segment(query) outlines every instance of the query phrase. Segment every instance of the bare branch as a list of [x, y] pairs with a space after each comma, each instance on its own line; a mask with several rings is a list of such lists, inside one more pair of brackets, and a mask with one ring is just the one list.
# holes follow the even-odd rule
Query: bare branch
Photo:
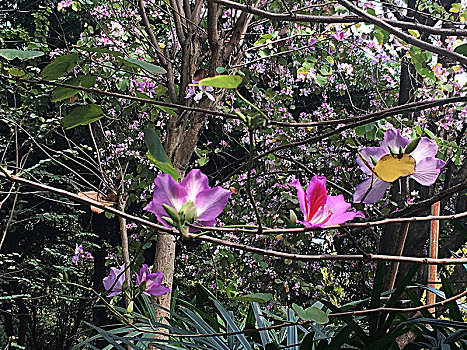
[[[366, 20], [358, 16], [324, 16], [314, 15], [292, 14], [276, 13], [263, 10], [243, 4], [228, 0], [211, 0], [213, 2], [254, 14], [260, 17], [278, 21], [300, 22], [315, 23], [353, 23], [366, 22]], [[437, 28], [423, 24], [392, 20], [384, 19], [379, 19], [379, 20], [398, 28], [406, 30], [409, 29], [415, 29], [421, 32], [437, 35], [456, 36], [467, 36], [467, 29], [449, 28]]]
[[[196, 239], [224, 246], [228, 246], [234, 249], [238, 250], [251, 252], [273, 257], [298, 261], [377, 261], [400, 262], [407, 262], [427, 264], [446, 265], [450, 265], [463, 264], [467, 263], [467, 258], [455, 259], [440, 259], [398, 256], [370, 254], [362, 255], [303, 255], [276, 251], [267, 249], [263, 249], [224, 240], [213, 237], [203, 236], [189, 235], [188, 238]], [[12, 175], [8, 178], [6, 174], [0, 173], [0, 177], [11, 181], [62, 195], [75, 201], [91, 205], [112, 213], [119, 216], [166, 233], [174, 235], [180, 234], [175, 230], [126, 213], [120, 210], [107, 206], [100, 202], [85, 197], [81, 197], [76, 194], [60, 189], [29, 180], [18, 176]]]
[[397, 29], [386, 21], [382, 20], [375, 16], [370, 15], [350, 2], [346, 0], [338, 0], [339, 3], [350, 11], [357, 14], [361, 18], [370, 23], [374, 24], [410, 44], [414, 45], [418, 47], [437, 54], [443, 56], [451, 58], [467, 66], [467, 57], [456, 52], [440, 47], [433, 45], [414, 37], [414, 36], [405, 33]]

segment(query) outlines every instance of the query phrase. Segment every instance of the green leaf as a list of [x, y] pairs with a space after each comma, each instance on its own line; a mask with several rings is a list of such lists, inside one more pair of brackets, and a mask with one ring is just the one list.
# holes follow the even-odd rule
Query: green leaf
[[404, 152], [404, 153], [409, 154], [413, 152], [417, 147], [421, 139], [420, 137], [413, 139], [407, 146]]
[[89, 52], [93, 52], [101, 54], [109, 54], [115, 57], [122, 57], [123, 55], [123, 54], [117, 51], [110, 50], [105, 48], [95, 47], [77, 47], [77, 49]]
[[420, 34], [418, 30], [408, 29], [408, 33], [417, 38], [420, 37]]
[[235, 300], [250, 302], [266, 303], [267, 302], [271, 300], [273, 296], [272, 293], [254, 293], [243, 296], [239, 296], [232, 298]]
[[145, 128], [144, 133], [144, 137], [146, 145], [153, 158], [160, 162], [165, 163], [170, 161], [167, 155], [164, 150], [159, 137], [155, 130], [151, 128]]
[[164, 112], [172, 116], [177, 117], [178, 117], [178, 114], [176, 113], [176, 109], [172, 107], [163, 106], [157, 105], [153, 105], [158, 108]]
[[317, 74], [315, 78], [316, 83], [320, 86], [322, 87], [327, 84], [328, 78], [323, 76], [318, 73]]
[[435, 134], [429, 130], [427, 129], [424, 130], [427, 135], [432, 139], [435, 139]]
[[55, 80], [63, 76], [77, 64], [78, 60], [78, 55], [76, 52], [71, 54], [58, 57], [44, 68], [41, 73], [41, 76], [46, 80]]
[[[370, 308], [375, 308], [380, 307], [381, 303], [381, 294], [383, 286], [383, 280], [386, 273], [386, 267], [385, 263], [378, 263], [376, 270], [371, 297], [370, 304]], [[370, 339], [374, 341], [376, 339], [381, 335], [378, 332], [378, 313], [370, 313], [368, 319], [368, 326], [370, 335]]]
[[467, 44], [463, 44], [461, 45], [456, 47], [454, 51], [457, 53], [462, 54], [462, 55], [467, 56]]
[[380, 45], [382, 45], [384, 42], [384, 37], [383, 33], [382, 33], [379, 31], [375, 31], [374, 33], [373, 31], [373, 35], [377, 40]]
[[180, 176], [177, 171], [173, 166], [164, 150], [159, 137], [155, 130], [150, 128], [145, 128], [144, 133], [145, 142], [148, 149], [147, 158], [160, 170], [164, 173], [170, 175], [176, 182]]
[[135, 65], [145, 70], [150, 73], [157, 74], [166, 74], [167, 72], [165, 69], [156, 65], [143, 61], [136, 59], [128, 58], [124, 60], [120, 60], [124, 63], [130, 63], [130, 65]]
[[16, 58], [20, 59], [21, 60], [25, 60], [38, 57], [43, 56], [45, 53], [41, 51], [27, 51], [12, 49], [0, 49], [0, 56], [8, 60], [12, 60]]
[[[455, 321], [459, 321], [462, 322], [463, 318], [460, 310], [456, 300], [452, 300], [448, 305], [450, 318]], [[444, 292], [445, 292], [445, 297], [448, 298], [452, 297], [454, 294], [451, 288], [450, 282], [449, 282], [444, 274], [440, 274], [441, 279]]]
[[[81, 91], [75, 89], [63, 87], [58, 87], [52, 91], [52, 102], [57, 102], [73, 96]], [[70, 79], [64, 82], [64, 83], [69, 85], [80, 86], [88, 88], [92, 87], [95, 83], [97, 78], [96, 76], [86, 75], [87, 76], [82, 76], [75, 78]]]
[[237, 75], [217, 75], [219, 76], [210, 77], [202, 79], [199, 82], [200, 85], [206, 86], [210, 86], [218, 88], [237, 88], [240, 84], [242, 82], [243, 78]]
[[313, 349], [313, 342], [315, 335], [315, 333], [313, 332], [309, 332], [303, 339], [301, 344], [299, 350], [304, 350]]
[[300, 318], [306, 321], [311, 321], [315, 322], [319, 324], [324, 324], [329, 322], [329, 318], [325, 312], [316, 307], [309, 307], [305, 310], [301, 307], [294, 303], [292, 305], [293, 310], [297, 313], [297, 314]]
[[458, 13], [461, 7], [461, 4], [459, 3], [453, 3], [450, 8], [449, 12], [454, 13]]
[[103, 117], [103, 111], [98, 105], [94, 104], [84, 105], [75, 107], [72, 112], [63, 118], [62, 122], [64, 129], [69, 129], [81, 125], [86, 125], [98, 120]]
[[26, 73], [22, 70], [18, 68], [14, 67], [8, 69], [8, 73], [12, 76], [17, 77], [22, 77], [26, 75]]

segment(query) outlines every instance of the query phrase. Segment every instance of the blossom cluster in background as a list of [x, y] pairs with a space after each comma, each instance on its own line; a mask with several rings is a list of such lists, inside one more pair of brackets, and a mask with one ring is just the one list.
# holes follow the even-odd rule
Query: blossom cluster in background
[[93, 260], [93, 257], [91, 253], [87, 251], [84, 251], [82, 245], [78, 245], [77, 242], [75, 248], [74, 252], [74, 256], [72, 258], [72, 263], [74, 263], [76, 265], [83, 262]]

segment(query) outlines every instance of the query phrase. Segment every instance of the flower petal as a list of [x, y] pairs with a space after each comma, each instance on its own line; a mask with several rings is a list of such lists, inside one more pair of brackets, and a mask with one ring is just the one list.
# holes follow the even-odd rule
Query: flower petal
[[209, 181], [207, 176], [202, 173], [199, 169], [192, 169], [181, 182], [180, 185], [186, 189], [188, 197], [187, 201], [188, 200], [195, 202], [196, 196], [202, 191], [209, 188]]
[[398, 129], [388, 129], [385, 133], [383, 141], [381, 144], [381, 146], [384, 150], [388, 150], [386, 154], [389, 154], [389, 146], [396, 151], [398, 151], [401, 146], [404, 150], [407, 145], [408, 145], [409, 141], [408, 139], [402, 136], [400, 130]]
[[360, 211], [349, 211], [338, 215], [334, 215], [325, 223], [324, 227], [328, 226], [339, 225], [344, 224], [345, 222], [353, 220], [355, 217], [359, 217], [364, 218], [364, 214]]
[[143, 281], [147, 280], [146, 279], [146, 276], [149, 275], [149, 270], [147, 264], [143, 264], [138, 275], [136, 276], [137, 280], [138, 287]]
[[170, 292], [170, 288], [165, 286], [159, 285], [160, 286], [156, 286], [149, 289], [146, 289], [143, 293], [147, 295], [151, 295], [156, 296], [164, 295]]
[[410, 176], [412, 178], [422, 185], [427, 186], [433, 185], [436, 181], [441, 171], [445, 165], [444, 161], [440, 159], [432, 157], [428, 157], [423, 159], [416, 163], [415, 173]]
[[185, 188], [173, 180], [171, 176], [166, 174], [161, 174], [155, 179], [155, 183], [153, 199], [144, 209], [155, 214], [159, 222], [167, 227], [171, 227], [161, 218], [164, 216], [168, 216], [168, 215], [162, 205], [163, 204], [169, 205], [178, 212], [187, 201], [188, 196]]
[[422, 137], [414, 151], [409, 154], [414, 158], [416, 162], [418, 162], [428, 157], [435, 157], [438, 152], [438, 147], [435, 141], [430, 139], [426, 137]]
[[[374, 167], [373, 161], [372, 161], [371, 157], [373, 157], [378, 161], [385, 155], [388, 153], [384, 148], [380, 147], [365, 147], [360, 153], [365, 160], [367, 161], [370, 166]], [[372, 175], [372, 173], [368, 167], [364, 163], [361, 159], [359, 155], [357, 153], [356, 159], [357, 163], [362, 171], [366, 174], [368, 175]]]
[[123, 264], [120, 268], [112, 267], [110, 270], [109, 276], [103, 279], [103, 282], [104, 288], [110, 292], [107, 296], [107, 297], [111, 297], [120, 293], [121, 293], [123, 284], [126, 280], [126, 276], [124, 272], [125, 268], [125, 264]]
[[305, 226], [306, 227], [321, 227], [321, 225], [319, 224], [312, 224], [308, 221], [303, 221], [297, 220], [297, 223], [299, 223]]
[[331, 209], [333, 213], [333, 215], [339, 215], [346, 212], [350, 209], [351, 205], [351, 204], [346, 202], [344, 197], [341, 193], [341, 195], [333, 196], [328, 196], [326, 202], [326, 207]]
[[307, 204], [305, 198], [305, 192], [298, 179], [295, 180], [289, 183], [289, 185], [294, 187], [297, 191], [297, 197], [299, 204], [301, 210], [306, 220], [308, 211], [307, 208]]
[[[373, 186], [372, 183], [374, 178], [371, 177], [366, 180], [357, 186], [355, 192], [353, 196], [353, 201], [356, 203], [360, 203], [363, 199], [363, 203], [372, 203], [376, 202], [382, 198], [390, 183], [377, 179], [375, 180]], [[366, 198], [362, 197], [364, 197], [366, 193]], [[367, 193], [368, 189], [370, 191]], [[371, 185], [371, 189], [369, 189]]]
[[199, 102], [201, 99], [203, 95], [203, 92], [201, 91], [197, 93], [194, 98], [194, 101]]
[[314, 176], [310, 181], [307, 188], [306, 193], [306, 202], [308, 211], [305, 216], [305, 220], [310, 221], [319, 209], [319, 208], [323, 207], [326, 202], [327, 195], [326, 184], [326, 177]]
[[210, 189], [209, 188], [202, 191], [196, 196], [195, 203], [197, 215], [197, 220], [204, 221], [210, 221], [215, 219], [224, 209], [228, 200], [231, 195], [231, 192], [220, 187], [215, 187]]
[[364, 214], [359, 211], [348, 211], [352, 205], [346, 202], [343, 195], [336, 196], [327, 196], [326, 207], [333, 211], [331, 216], [324, 226], [340, 225], [348, 221], [352, 220], [356, 217], [360, 217], [364, 218]]
[[162, 272], [158, 272], [154, 273], [151, 273], [147, 275], [145, 280], [146, 282], [146, 288], [144, 292], [143, 293], [147, 295], [162, 295], [166, 294], [170, 292], [170, 288], [161, 285], [161, 284], [163, 280], [164, 276]]

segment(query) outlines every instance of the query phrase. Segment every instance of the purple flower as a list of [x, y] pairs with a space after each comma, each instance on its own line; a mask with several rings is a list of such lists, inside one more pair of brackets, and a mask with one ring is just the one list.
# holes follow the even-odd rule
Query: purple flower
[[76, 265], [78, 265], [79, 262], [83, 263], [83, 260], [87, 259], [91, 260], [94, 258], [93, 257], [91, 253], [87, 251], [85, 252], [82, 246], [83, 245], [78, 245], [76, 242], [74, 253], [75, 254], [72, 258], [72, 262]]
[[223, 210], [232, 192], [219, 187], [210, 188], [208, 178], [198, 168], [190, 171], [180, 184], [175, 181], [167, 174], [163, 174], [156, 176], [153, 199], [144, 209], [155, 214], [159, 222], [168, 227], [172, 227], [162, 218], [169, 216], [162, 205], [165, 204], [173, 208], [177, 213], [189, 201], [194, 203], [195, 209], [194, 219], [204, 226], [214, 226], [216, 218]]
[[111, 292], [106, 297], [112, 297], [122, 292], [123, 285], [126, 279], [125, 272], [125, 263], [120, 268], [112, 267], [110, 270], [110, 275], [103, 279], [103, 284], [105, 289]]
[[422, 185], [429, 186], [434, 184], [446, 162], [435, 157], [438, 151], [436, 142], [426, 137], [414, 140], [409, 145], [409, 140], [401, 135], [400, 129], [388, 129], [385, 134], [383, 141], [379, 147], [367, 147], [362, 150], [357, 157], [357, 162], [361, 170], [366, 174], [372, 176], [357, 186], [353, 198], [354, 202], [373, 203], [382, 198], [390, 183], [401, 177], [409, 176]]
[[342, 31], [338, 31], [334, 33], [330, 36], [332, 37], [338, 41], [342, 41], [345, 35], [345, 32]]
[[348, 211], [351, 205], [346, 202], [343, 195], [331, 196], [327, 194], [325, 177], [314, 176], [311, 180], [305, 192], [298, 179], [288, 184], [296, 188], [297, 192], [298, 200], [301, 210], [304, 215], [304, 221], [297, 221], [307, 227], [323, 227], [342, 224], [348, 221], [352, 220], [356, 217], [364, 217], [363, 213], [359, 211]]
[[137, 283], [139, 287], [144, 281], [145, 285], [145, 289], [143, 293], [149, 296], [149, 295], [158, 296], [166, 294], [170, 292], [170, 288], [166, 287], [161, 284], [163, 280], [164, 276], [162, 272], [150, 273], [147, 265], [143, 264], [140, 270], [139, 275], [137, 275]]
[[[185, 97], [187, 99], [194, 96], [194, 101], [198, 103], [202, 98], [205, 94], [211, 101], [215, 102], [214, 96], [209, 93], [214, 91], [214, 88], [210, 86], [204, 86], [200, 84], [196, 81], [193, 81], [191, 85], [191, 86], [188, 87], [187, 94]], [[200, 90], [198, 92], [195, 87], [196, 87]]]

